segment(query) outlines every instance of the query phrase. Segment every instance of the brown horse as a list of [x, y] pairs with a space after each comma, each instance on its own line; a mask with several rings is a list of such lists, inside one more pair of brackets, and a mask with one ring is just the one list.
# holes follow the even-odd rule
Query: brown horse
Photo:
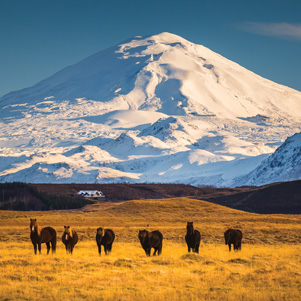
[[231, 244], [233, 244], [234, 251], [236, 251], [241, 250], [242, 232], [239, 230], [229, 229], [224, 233], [225, 243], [225, 244], [229, 246], [229, 251], [231, 251]]
[[62, 241], [65, 245], [66, 249], [66, 252], [68, 252], [72, 254], [74, 246], [77, 244], [78, 240], [78, 236], [76, 231], [71, 229], [70, 226], [64, 226], [64, 232], [62, 236]]
[[153, 257], [157, 252], [157, 255], [160, 255], [162, 251], [162, 248], [163, 236], [161, 232], [157, 230], [155, 231], [150, 232], [146, 230], [139, 230], [138, 237], [140, 241], [141, 245], [145, 252], [147, 256], [150, 256], [151, 250], [151, 248], [155, 248], [154, 249]]
[[96, 240], [98, 248], [99, 255], [101, 255], [101, 245], [105, 246], [104, 247], [104, 250], [106, 255], [111, 252], [113, 243], [115, 238], [115, 233], [110, 229], [105, 229], [101, 227], [100, 227], [97, 229]]
[[53, 228], [49, 227], [41, 228], [38, 224], [36, 219], [30, 219], [30, 228], [31, 232], [30, 236], [34, 249], [35, 254], [37, 254], [37, 247], [39, 250], [40, 255], [41, 253], [41, 245], [42, 243], [46, 243], [47, 247], [47, 254], [49, 254], [50, 249], [50, 245], [51, 243], [52, 253], [55, 253], [56, 249], [56, 244], [57, 240], [56, 236], [56, 232]]
[[201, 239], [201, 236], [199, 231], [194, 229], [193, 224], [193, 222], [187, 222], [187, 233], [185, 237], [185, 241], [186, 241], [188, 248], [188, 252], [192, 251], [191, 250], [196, 253], [199, 253], [199, 247]]

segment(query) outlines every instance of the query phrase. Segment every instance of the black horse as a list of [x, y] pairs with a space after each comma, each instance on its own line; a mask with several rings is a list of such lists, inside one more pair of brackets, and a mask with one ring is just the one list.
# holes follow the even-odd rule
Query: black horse
[[153, 255], [160, 255], [162, 251], [162, 248], [163, 236], [161, 232], [157, 230], [155, 231], [150, 232], [146, 230], [139, 230], [138, 238], [139, 238], [141, 245], [145, 252], [147, 256], [150, 256], [151, 250], [151, 248], [154, 248], [154, 251]]
[[105, 246], [104, 247], [104, 249], [106, 256], [112, 249], [112, 245], [115, 238], [115, 236], [114, 232], [110, 229], [105, 229], [101, 227], [100, 226], [97, 230], [96, 239], [97, 244], [99, 253], [100, 256], [101, 254], [101, 245]]
[[224, 234], [225, 240], [225, 244], [229, 246], [229, 251], [231, 251], [231, 244], [233, 244], [234, 251], [242, 250], [241, 249], [242, 233], [240, 230], [228, 229]]
[[198, 230], [194, 230], [193, 223], [194, 222], [187, 222], [187, 232], [185, 238], [188, 248], [188, 252], [190, 252], [192, 248], [192, 252], [199, 253], [199, 247], [201, 240], [201, 236], [199, 231]]
[[78, 236], [76, 231], [71, 229], [70, 226], [64, 226], [64, 232], [62, 236], [62, 242], [65, 244], [66, 252], [68, 252], [72, 254], [74, 246], [77, 244], [78, 240]]
[[49, 254], [50, 249], [50, 245], [51, 243], [52, 253], [55, 253], [56, 249], [56, 245], [57, 241], [56, 232], [52, 227], [49, 227], [41, 228], [38, 224], [36, 219], [30, 219], [30, 228], [31, 232], [30, 236], [34, 249], [35, 254], [37, 254], [37, 250], [38, 248], [40, 255], [41, 253], [41, 245], [42, 243], [46, 243], [47, 247], [47, 254]]

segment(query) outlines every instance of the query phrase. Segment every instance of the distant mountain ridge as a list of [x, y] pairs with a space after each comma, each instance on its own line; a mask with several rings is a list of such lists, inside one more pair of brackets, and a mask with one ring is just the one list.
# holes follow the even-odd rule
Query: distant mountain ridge
[[276, 182], [290, 181], [292, 179], [301, 179], [301, 133], [296, 133], [296, 134], [286, 139], [286, 141], [270, 156], [266, 159], [255, 169], [248, 174], [244, 176], [237, 180], [236, 184], [251, 185], [256, 186], [269, 183]]
[[[301, 93], [263, 78], [203, 46], [192, 43], [178, 36], [168, 33], [162, 33], [147, 37], [136, 37], [91, 56], [72, 66], [66, 68], [31, 87], [10, 93], [0, 98], [0, 182], [17, 181], [41, 183], [104, 183], [121, 182], [142, 183], [146, 182], [167, 183], [181, 183], [200, 185], [232, 186], [254, 181], [246, 178], [257, 166], [280, 146], [286, 138], [301, 130]], [[287, 176], [287, 181], [301, 177], [297, 171]]]

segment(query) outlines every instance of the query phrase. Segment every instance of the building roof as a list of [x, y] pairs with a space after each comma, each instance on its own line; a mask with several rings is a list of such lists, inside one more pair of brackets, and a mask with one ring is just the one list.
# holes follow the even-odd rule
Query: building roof
[[101, 191], [97, 190], [80, 190], [78, 193], [78, 194], [83, 195], [99, 195], [103, 196], [104, 195]]

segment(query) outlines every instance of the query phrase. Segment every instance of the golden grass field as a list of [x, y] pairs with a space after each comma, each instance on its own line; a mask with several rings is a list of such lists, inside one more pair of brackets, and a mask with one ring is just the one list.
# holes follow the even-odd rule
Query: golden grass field
[[[186, 198], [175, 199], [130, 201], [121, 203], [101, 203], [88, 206], [81, 210], [38, 212], [22, 212], [0, 211], [0, 300], [168, 300], [300, 300], [301, 282], [301, 215], [262, 215], [242, 212], [202, 201]], [[53, 226], [58, 232], [58, 247], [55, 255], [46, 255], [46, 245], [42, 244], [42, 255], [35, 255], [30, 239], [29, 218], [36, 218], [41, 226]], [[146, 229], [151, 231], [159, 229], [164, 235], [162, 256], [146, 257], [137, 237], [139, 229]], [[100, 226], [113, 229], [116, 235], [111, 254], [99, 256], [95, 240], [96, 230]], [[202, 240], [199, 254], [188, 254], [184, 238], [187, 221], [194, 221], [195, 227], [201, 232]], [[242, 229], [243, 235], [242, 252], [229, 252], [223, 238], [224, 231], [230, 227]], [[61, 241], [64, 225], [71, 225], [79, 233], [79, 242], [76, 246], [72, 255], [67, 255]]]

